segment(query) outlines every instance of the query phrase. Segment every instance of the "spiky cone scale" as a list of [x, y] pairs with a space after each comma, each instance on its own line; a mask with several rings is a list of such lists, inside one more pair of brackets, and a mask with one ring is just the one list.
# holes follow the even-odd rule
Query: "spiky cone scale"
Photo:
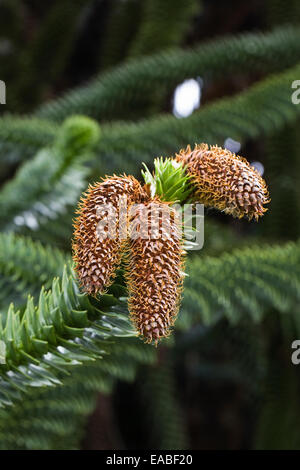
[[[74, 223], [73, 254], [73, 258], [80, 284], [84, 291], [92, 295], [104, 293], [111, 284], [115, 276], [116, 270], [119, 266], [124, 249], [126, 238], [118, 236], [121, 223], [119, 219], [119, 208], [120, 198], [126, 196], [128, 206], [135, 202], [141, 202], [146, 196], [144, 191], [139, 182], [133, 176], [117, 176], [105, 177], [101, 181], [89, 186], [87, 191], [83, 195], [80, 201], [76, 212], [78, 215]], [[99, 234], [99, 224], [103, 218], [103, 213], [101, 208], [110, 207], [116, 209], [115, 232], [115, 236], [106, 236], [103, 232]], [[126, 214], [126, 224], [128, 222]]]
[[155, 198], [142, 205], [129, 222], [129, 234], [126, 276], [129, 293], [128, 305], [131, 319], [142, 338], [148, 343], [157, 343], [161, 338], [166, 337], [170, 334], [170, 328], [174, 325], [179, 309], [184, 273], [184, 253], [182, 245], [180, 220], [175, 210], [167, 203]]
[[176, 160], [186, 165], [186, 170], [191, 177], [191, 183], [194, 187], [194, 200], [207, 206], [216, 208], [226, 213], [239, 218], [246, 217], [250, 220], [254, 217], [257, 221], [267, 210], [264, 205], [270, 202], [267, 187], [265, 182], [256, 169], [252, 167], [246, 159], [235, 154], [226, 149], [216, 146], [210, 147], [206, 144], [195, 145], [193, 151], [190, 146], [176, 155]]

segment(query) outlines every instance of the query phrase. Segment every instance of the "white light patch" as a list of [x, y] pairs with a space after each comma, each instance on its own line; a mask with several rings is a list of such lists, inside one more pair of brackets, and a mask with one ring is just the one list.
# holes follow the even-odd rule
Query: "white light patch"
[[261, 176], [264, 174], [264, 167], [262, 163], [257, 161], [254, 161], [250, 163], [252, 167], [253, 167], [258, 171]]
[[186, 80], [181, 84], [176, 87], [174, 94], [173, 114], [178, 118], [186, 117], [192, 114], [194, 110], [200, 106], [202, 81], [199, 77], [199, 79], [190, 79]]
[[30, 212], [25, 212], [24, 215], [25, 223], [29, 228], [33, 230], [37, 230], [39, 227], [39, 225], [35, 216]]
[[24, 217], [20, 216], [15, 216], [13, 220], [14, 220], [14, 223], [18, 226], [20, 226], [25, 225], [25, 221]]
[[229, 137], [224, 141], [224, 145], [225, 149], [226, 149], [233, 153], [237, 153], [240, 151], [241, 147], [241, 143], [232, 139]]

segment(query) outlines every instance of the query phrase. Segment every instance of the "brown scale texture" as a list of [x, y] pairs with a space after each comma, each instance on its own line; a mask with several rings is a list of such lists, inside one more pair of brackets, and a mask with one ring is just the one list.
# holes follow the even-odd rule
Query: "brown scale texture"
[[168, 336], [171, 328], [175, 321], [178, 312], [182, 288], [184, 263], [180, 226], [177, 214], [169, 205], [156, 198], [145, 203], [141, 209], [131, 218], [129, 228], [129, 249], [127, 261], [127, 278], [129, 293], [129, 309], [132, 320], [137, 330], [146, 342], [152, 342], [156, 344], [160, 338]]
[[[126, 195], [128, 207], [133, 203], [142, 201], [145, 196], [145, 193], [140, 184], [133, 176], [108, 176], [101, 181], [89, 186], [88, 190], [82, 197], [79, 203], [77, 211], [78, 216], [74, 223], [73, 256], [78, 277], [81, 285], [84, 291], [92, 295], [105, 292], [106, 288], [111, 284], [115, 276], [115, 272], [120, 263], [125, 245], [125, 241], [116, 235], [113, 239], [104, 235], [105, 230], [101, 232], [98, 224], [103, 219], [104, 213], [99, 211], [100, 206], [109, 205], [117, 210], [116, 214], [120, 214], [118, 210], [119, 206], [120, 197]], [[117, 216], [115, 227], [117, 235], [119, 228], [119, 221]]]
[[183, 162], [192, 179], [192, 183], [195, 188], [194, 195], [194, 199], [203, 204], [209, 207], [213, 207], [223, 211], [228, 214], [240, 218], [246, 216], [250, 221], [253, 217], [257, 220], [267, 209], [263, 206], [269, 202], [267, 186], [265, 182], [256, 169], [253, 168], [246, 159], [230, 152], [230, 151], [217, 146], [210, 147], [206, 144], [195, 145], [194, 151], [189, 146], [176, 155], [176, 160]]

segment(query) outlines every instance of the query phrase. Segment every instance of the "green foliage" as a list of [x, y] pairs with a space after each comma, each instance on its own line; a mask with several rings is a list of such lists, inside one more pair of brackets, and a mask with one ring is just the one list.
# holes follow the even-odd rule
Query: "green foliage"
[[130, 55], [133, 56], [148, 54], [158, 50], [164, 49], [172, 46], [179, 45], [186, 34], [191, 24], [191, 20], [199, 8], [197, 0], [186, 0], [184, 3], [180, 0], [168, 0], [162, 4], [161, 0], [145, 0], [143, 5], [142, 18], [135, 40], [130, 51]]
[[187, 448], [187, 439], [184, 421], [177, 394], [176, 380], [174, 376], [174, 366], [168, 358], [160, 365], [156, 365], [149, 368], [141, 373], [139, 378], [140, 398], [142, 402], [147, 404], [145, 411], [147, 428], [149, 435], [149, 443], [152, 449], [166, 449], [174, 450]]
[[82, 159], [96, 143], [100, 135], [98, 125], [88, 118], [79, 116], [68, 118], [58, 133], [52, 147], [40, 150], [34, 158], [25, 163], [18, 171], [14, 179], [6, 184], [0, 193], [0, 219], [3, 230], [21, 230], [24, 226], [36, 231], [39, 226], [44, 224], [51, 219], [57, 218], [58, 214], [63, 214], [67, 211], [66, 207], [74, 205], [84, 187], [87, 171], [82, 165]]
[[101, 65], [101, 69], [104, 70], [121, 62], [126, 58], [130, 45], [134, 39], [140, 20], [141, 8], [141, 2], [138, 0], [129, 0], [125, 3], [118, 0], [113, 0], [111, 1], [105, 28], [106, 40], [100, 46], [99, 60]]
[[208, 324], [215, 321], [224, 315], [232, 322], [236, 323], [246, 314], [250, 315], [254, 322], [261, 322], [264, 314], [272, 307], [287, 315], [292, 315], [293, 308], [299, 302], [300, 292], [300, 242], [295, 243], [291, 242], [285, 245], [272, 247], [266, 246], [238, 250], [230, 254], [225, 254], [218, 258], [209, 257], [203, 259], [195, 256], [188, 262], [187, 269], [188, 277], [186, 278], [183, 305], [184, 317], [182, 321], [185, 326], [199, 320]]
[[51, 122], [37, 118], [25, 119], [11, 115], [7, 115], [1, 118], [0, 135], [0, 150], [2, 158], [9, 162], [15, 163], [30, 157], [34, 153], [42, 147], [50, 145], [53, 141], [58, 128], [58, 126]]
[[72, 158], [77, 155], [90, 150], [93, 149], [98, 142], [101, 134], [99, 125], [93, 120], [85, 116], [75, 115], [66, 120], [58, 132], [55, 145], [60, 152], [64, 155], [70, 154], [67, 157]]
[[103, 360], [74, 369], [72, 374], [64, 378], [63, 385], [47, 388], [31, 388], [30, 394], [26, 395], [12, 407], [0, 409], [0, 449], [52, 449], [78, 449], [83, 436], [87, 418], [92, 412], [95, 406], [96, 398], [99, 393], [111, 393], [116, 380], [128, 381], [132, 382], [136, 374], [137, 365], [141, 362], [144, 366], [153, 362], [153, 352], [144, 349], [138, 344], [134, 356], [127, 353], [125, 347], [121, 355], [113, 354], [105, 359], [105, 365]]
[[[295, 325], [292, 317], [287, 318], [284, 322], [280, 322], [276, 311], [272, 311], [272, 316], [269, 317], [266, 326], [272, 334], [269, 337], [266, 349], [266, 379], [264, 385], [264, 392], [263, 396], [268, 398], [262, 400], [258, 418], [257, 431], [254, 444], [256, 449], [287, 450], [298, 449], [300, 444], [297, 429], [300, 413], [299, 398], [299, 376], [297, 368], [291, 361], [291, 356], [294, 351], [291, 346], [295, 338], [299, 336], [299, 323]], [[299, 308], [298, 305], [294, 309], [295, 316], [299, 317]]]
[[[21, 399], [23, 393], [30, 387], [49, 387], [61, 384], [64, 376], [70, 374], [69, 370], [75, 368], [81, 364], [102, 359], [105, 363], [105, 356], [109, 353], [124, 354], [123, 349], [126, 349], [126, 354], [135, 357], [136, 349], [134, 342], [128, 343], [128, 339], [137, 336], [126, 315], [126, 303], [109, 296], [103, 296], [99, 303], [91, 303], [86, 296], [80, 292], [74, 278], [73, 272], [66, 268], [63, 275], [62, 279], [57, 278], [53, 280], [51, 290], [47, 291], [42, 288], [37, 306], [29, 296], [23, 315], [11, 305], [8, 311], [5, 324], [0, 328], [0, 338], [6, 346], [5, 364], [0, 366], [0, 405], [12, 404], [17, 399]], [[104, 370], [110, 366], [103, 364]], [[115, 345], [113, 339], [117, 339]]]
[[[228, 136], [242, 142], [250, 138], [254, 139], [261, 135], [270, 135], [282, 128], [289, 122], [294, 122], [299, 116], [300, 108], [291, 102], [291, 83], [300, 72], [300, 64], [286, 71], [267, 78], [233, 97], [221, 99], [205, 106], [187, 118], [180, 120], [172, 116], [164, 115], [134, 123], [120, 123], [101, 125], [101, 138], [96, 148], [96, 152], [100, 157], [94, 161], [95, 168], [99, 170], [104, 167], [108, 169], [113, 168], [120, 171], [125, 157], [128, 169], [134, 169], [137, 162], [143, 161], [147, 163], [153, 159], [153, 155], [171, 154], [190, 143], [205, 141], [212, 144], [223, 143]], [[45, 130], [34, 137], [36, 147], [44, 144], [45, 134], [49, 139], [48, 128], [48, 122], [45, 122]], [[24, 128], [32, 129], [32, 121], [16, 121], [17, 133], [22, 132]], [[27, 136], [24, 132], [25, 139], [21, 142], [20, 149], [27, 144]], [[4, 140], [9, 141], [10, 136], [5, 132]], [[29, 138], [32, 144], [32, 134], [28, 132]], [[0, 143], [1, 141], [1, 127], [0, 129]]]
[[[108, 167], [113, 159], [115, 166], [119, 167], [123, 158], [127, 158], [127, 165], [131, 168], [131, 164], [141, 160], [147, 162], [155, 155], [168, 154], [173, 154], [188, 143], [192, 144], [203, 141], [211, 144], [222, 143], [229, 136], [236, 140], [243, 142], [249, 138], [253, 139], [263, 135], [271, 135], [283, 127], [288, 122], [293, 122], [299, 117], [300, 107], [293, 104], [291, 100], [291, 83], [300, 72], [300, 66], [298, 65], [285, 72], [273, 76], [259, 82], [243, 92], [233, 97], [221, 99], [205, 106], [188, 117], [180, 120], [167, 115], [129, 124], [122, 123], [109, 126], [102, 126], [102, 138], [97, 149]], [[123, 143], [126, 142], [125, 149]]]
[[[300, 219], [294, 215], [299, 213], [300, 207], [300, 197], [299, 186], [297, 182], [300, 167], [299, 162], [299, 144], [300, 142], [298, 129], [299, 125], [299, 119], [295, 123], [285, 126], [282, 130], [266, 140], [265, 142], [266, 164], [268, 168], [268, 174], [269, 186], [278, 188], [272, 198], [272, 216], [267, 213], [263, 229], [265, 234], [272, 239], [295, 239], [299, 236], [300, 228]], [[293, 220], [292, 224], [288, 223]]]
[[[109, 393], [116, 379], [133, 380], [138, 362], [148, 363], [153, 361], [154, 351], [139, 341], [134, 340], [135, 334], [126, 315], [126, 303], [110, 296], [105, 296], [93, 306], [78, 289], [72, 272], [68, 268], [64, 273], [62, 280], [55, 279], [52, 284], [52, 290], [48, 292], [42, 289], [38, 304], [35, 308], [30, 297], [23, 315], [15, 311], [10, 307], [4, 327], [1, 331], [1, 340], [6, 344], [6, 364], [0, 366], [0, 406], [14, 404], [13, 408], [0, 410], [0, 440], [2, 449], [21, 448], [49, 449], [58, 448], [78, 448], [85, 418], [93, 409], [97, 392]], [[5, 236], [7, 244], [10, 238], [15, 244], [14, 249], [29, 245], [35, 258], [40, 255], [41, 262], [48, 253], [47, 275], [51, 276], [51, 260], [53, 263], [56, 255], [59, 262], [64, 257], [58, 252], [48, 252], [42, 247], [12, 236]], [[22, 272], [23, 278], [29, 278], [29, 273]], [[30, 395], [23, 394], [30, 389]], [[13, 250], [11, 257], [16, 256]], [[43, 273], [45, 279], [46, 268]]]
[[62, 2], [58, 0], [54, 2], [36, 34], [19, 56], [20, 67], [23, 75], [14, 77], [16, 84], [12, 83], [14, 92], [10, 100], [16, 102], [14, 107], [20, 109], [20, 101], [25, 105], [23, 111], [30, 109], [39, 102], [49, 87], [59, 76], [65, 66], [66, 59], [68, 58], [76, 35], [78, 16], [83, 7], [87, 2], [84, 0], [69, 0]]
[[179, 83], [187, 78], [199, 76], [207, 80], [216, 79], [222, 79], [236, 73], [268, 73], [282, 70], [283, 68], [290, 67], [300, 60], [298, 44], [300, 37], [299, 28], [285, 27], [269, 33], [247, 34], [236, 37], [216, 40], [212, 43], [202, 44], [193, 50], [177, 50], [160, 53], [152, 56], [129, 61], [118, 67], [101, 75], [88, 85], [69, 92], [64, 96], [42, 106], [36, 113], [39, 117], [59, 121], [63, 120], [67, 116], [74, 113], [83, 113], [95, 118], [108, 119], [112, 117], [126, 116], [124, 108], [128, 114], [134, 105], [139, 102], [143, 103], [146, 97], [152, 94], [157, 87], [170, 91]]
[[144, 172], [142, 169], [142, 174], [146, 184], [149, 185], [151, 197], [154, 197], [155, 195], [160, 197], [160, 199], [171, 202], [177, 202], [181, 203], [185, 201], [191, 192], [189, 185], [189, 178], [185, 172], [184, 168], [181, 163], [174, 161], [176, 160], [168, 159], [158, 158], [154, 160], [154, 172], [152, 175], [146, 165]]
[[0, 283], [1, 287], [0, 296], [0, 309], [4, 314], [4, 309], [8, 307], [9, 303], [13, 302], [15, 306], [21, 306], [25, 304], [27, 299], [27, 294], [35, 295], [39, 293], [39, 286], [44, 284], [46, 287], [50, 287], [50, 282], [55, 276], [62, 275], [64, 265], [69, 259], [69, 255], [64, 254], [56, 248], [43, 247], [40, 242], [34, 242], [29, 238], [8, 234], [0, 233]]

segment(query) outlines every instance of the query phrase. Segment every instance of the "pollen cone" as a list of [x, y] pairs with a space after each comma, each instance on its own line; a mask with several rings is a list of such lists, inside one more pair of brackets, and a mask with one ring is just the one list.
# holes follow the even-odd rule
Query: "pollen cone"
[[246, 216], [250, 221], [253, 217], [257, 220], [267, 209], [263, 206], [269, 202], [267, 186], [265, 182], [256, 169], [251, 166], [247, 160], [230, 152], [230, 151], [217, 146], [212, 146], [209, 148], [207, 144], [195, 145], [194, 151], [189, 146], [176, 155], [176, 160], [181, 162], [186, 165], [186, 169], [191, 178], [191, 182], [194, 187], [194, 199], [203, 204], [209, 207], [213, 207], [223, 211], [228, 214], [240, 218]]
[[134, 202], [140, 202], [145, 195], [140, 183], [131, 176], [111, 176], [89, 187], [79, 203], [77, 212], [78, 216], [74, 224], [73, 257], [80, 284], [86, 292], [92, 295], [105, 292], [106, 288], [111, 284], [115, 275], [115, 271], [120, 263], [125, 244], [127, 225], [127, 211], [123, 212], [120, 218], [120, 203], [123, 211], [128, 206]]
[[178, 312], [183, 280], [183, 255], [180, 225], [178, 216], [168, 203], [161, 202], [157, 197], [140, 206], [130, 220], [129, 229], [129, 247], [127, 263], [127, 278], [129, 293], [129, 309], [131, 318], [139, 333], [148, 343], [153, 342], [157, 344], [158, 340], [169, 335], [171, 327], [174, 323]]

